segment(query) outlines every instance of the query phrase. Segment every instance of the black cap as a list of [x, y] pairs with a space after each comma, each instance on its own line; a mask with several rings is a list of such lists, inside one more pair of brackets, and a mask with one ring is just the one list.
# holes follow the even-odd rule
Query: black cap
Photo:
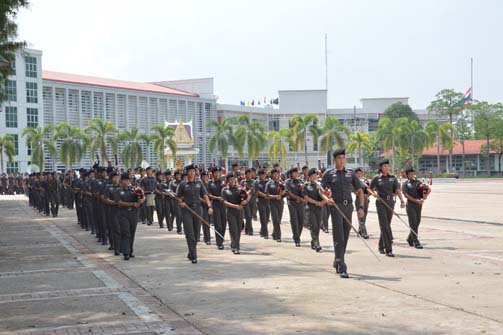
[[278, 163], [274, 163], [273, 166], [274, 168], [279, 167], [280, 167], [280, 164]]
[[237, 163], [238, 162], [234, 163], [230, 166], [233, 167], [237, 167], [240, 165]]
[[158, 171], [154, 174], [157, 176], [159, 176], [163, 174], [161, 171]]
[[405, 169], [405, 173], [409, 174], [407, 173], [411, 172], [415, 172], [414, 168], [411, 166], [410, 166]]
[[271, 174], [274, 173], [279, 173], [279, 170], [275, 168], [271, 170]]
[[164, 172], [164, 175], [167, 176], [172, 174], [171, 170], [168, 170]]
[[289, 176], [290, 174], [294, 172], [298, 172], [298, 168], [297, 167], [294, 167], [290, 168], [288, 171], [287, 169], [286, 175]]
[[200, 175], [202, 178], [202, 176], [206, 176], [209, 174], [205, 171], [202, 171]]
[[342, 149], [338, 149], [333, 152], [333, 156], [334, 158], [340, 155], [345, 155], [345, 150], [343, 147]]
[[118, 176], [118, 173], [114, 171], [112, 171], [111, 173], [110, 171], [109, 178], [114, 178], [112, 177]]
[[358, 172], [363, 172], [363, 169], [361, 167], [357, 167], [354, 171], [355, 173]]
[[130, 178], [130, 177], [129, 173], [123, 173], [121, 176], [121, 180], [129, 180]]
[[106, 170], [106, 168], [105, 167], [101, 167], [101, 166], [97, 168], [97, 170], [99, 173], [107, 171]]
[[247, 173], [252, 173], [253, 172], [251, 168], [247, 168], [245, 171], [245, 175]]
[[194, 165], [192, 164], [185, 166], [185, 171], [188, 172], [190, 170], [194, 170], [196, 169]]
[[212, 172], [221, 172], [222, 170], [223, 169], [219, 166], [216, 166], [212, 168]]
[[106, 171], [108, 172], [106, 173], [112, 173], [113, 171], [114, 170], [112, 166], [108, 166], [110, 167], [107, 167]]
[[317, 174], [317, 172], [316, 168], [312, 168], [308, 170], [308, 176], [310, 176], [314, 174]]
[[236, 177], [235, 176], [232, 172], [228, 172], [226, 175], [226, 179], [228, 180], [232, 177]]
[[175, 170], [173, 174], [174, 176], [182, 174], [181, 173], [181, 171], [177, 169], [178, 170]]
[[258, 170], [258, 174], [261, 175], [266, 174], [267, 173], [265, 169], [263, 168], [262, 168]]
[[381, 166], [387, 164], [389, 165], [389, 160], [384, 160], [379, 163], [379, 167], [383, 167]]
[[308, 167], [309, 166], [305, 165], [302, 167], [302, 171], [305, 171], [303, 170], [308, 169]]

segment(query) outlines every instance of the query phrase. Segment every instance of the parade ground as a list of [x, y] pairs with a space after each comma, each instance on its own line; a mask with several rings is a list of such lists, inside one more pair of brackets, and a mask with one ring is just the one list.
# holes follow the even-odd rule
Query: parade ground
[[[503, 334], [503, 179], [475, 179], [433, 184], [433, 192], [425, 204], [419, 236], [425, 249], [419, 250], [409, 247], [406, 242], [407, 228], [395, 217], [392, 224], [395, 240], [394, 247], [395, 259], [378, 254], [379, 229], [373, 203], [366, 223], [371, 237], [366, 242], [378, 256], [378, 260], [352, 232], [346, 258], [350, 279], [340, 279], [332, 266], [334, 255], [331, 234], [321, 233], [322, 253], [311, 250], [309, 230], [302, 231], [302, 248], [296, 248], [291, 238], [288, 211], [286, 205], [282, 223], [283, 243], [258, 238], [258, 222], [254, 221], [255, 236], [242, 235], [240, 255], [232, 255], [227, 238], [224, 251], [200, 242], [198, 246], [198, 265], [187, 262], [187, 248], [184, 236], [157, 226], [138, 225], [135, 243], [135, 258], [125, 261], [97, 243], [96, 238], [77, 225], [75, 212], [62, 208], [58, 218], [42, 216], [31, 208], [25, 196], [0, 196], [0, 334], [213, 334], [218, 335], [263, 334]], [[397, 211], [406, 220], [404, 208]]]

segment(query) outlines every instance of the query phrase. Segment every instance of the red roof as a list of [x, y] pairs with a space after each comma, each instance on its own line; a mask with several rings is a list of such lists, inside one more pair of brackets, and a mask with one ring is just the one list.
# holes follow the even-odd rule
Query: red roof
[[[481, 153], [481, 146], [487, 143], [486, 140], [464, 140], [465, 154], [468, 155], [475, 155]], [[423, 156], [437, 156], [437, 148], [435, 143], [432, 147], [423, 151]], [[463, 153], [462, 146], [460, 142], [455, 142], [453, 146], [453, 155], [462, 155]], [[441, 146], [440, 155], [449, 155], [449, 150], [444, 150]], [[496, 153], [491, 150], [490, 153]]]
[[95, 77], [49, 71], [43, 71], [43, 80], [69, 83], [85, 85], [104, 87], [121, 89], [145, 92], [178, 95], [190, 97], [198, 97], [198, 95], [191, 93], [154, 84], [150, 83], [133, 82], [106, 78]]

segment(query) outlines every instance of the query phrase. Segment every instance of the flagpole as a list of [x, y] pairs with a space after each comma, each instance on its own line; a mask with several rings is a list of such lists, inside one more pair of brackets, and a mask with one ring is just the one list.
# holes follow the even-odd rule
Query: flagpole
[[473, 57], [470, 58], [471, 72], [471, 85], [470, 83], [471, 87], [471, 102], [473, 102], [474, 91], [473, 86]]

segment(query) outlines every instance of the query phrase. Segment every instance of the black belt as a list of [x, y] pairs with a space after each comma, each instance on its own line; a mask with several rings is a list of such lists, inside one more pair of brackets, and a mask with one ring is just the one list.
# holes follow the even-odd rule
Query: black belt
[[341, 204], [345, 206], [350, 205], [348, 204], [352, 204], [352, 200], [339, 200], [341, 201], [336, 200], [335, 203], [337, 204]]
[[378, 196], [384, 200], [386, 200], [391, 201], [389, 200], [394, 200], [393, 195], [388, 195], [382, 196], [380, 195]]

